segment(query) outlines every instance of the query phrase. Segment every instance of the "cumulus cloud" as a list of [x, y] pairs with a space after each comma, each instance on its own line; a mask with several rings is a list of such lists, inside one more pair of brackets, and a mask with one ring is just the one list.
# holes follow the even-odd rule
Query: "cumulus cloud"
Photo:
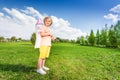
[[2, 13], [0, 13], [0, 16], [4, 16], [4, 14]]
[[114, 22], [116, 22], [118, 19], [118, 15], [116, 15], [109, 13], [111, 14], [105, 15], [104, 16], [105, 19], [109, 19], [113, 21]]
[[[0, 36], [8, 37], [15, 36], [18, 38], [19, 37], [26, 39], [30, 39], [32, 33], [35, 32], [35, 27], [36, 19], [39, 18], [43, 19], [46, 15], [42, 14], [37, 10], [32, 7], [26, 7], [26, 9], [19, 10], [14, 8], [11, 9], [7, 8], [3, 8], [3, 10], [7, 13], [4, 13], [0, 12]], [[75, 39], [79, 36], [83, 35], [84, 37], [86, 34], [87, 33], [83, 33], [80, 29], [77, 29], [73, 27], [71, 27], [71, 23], [70, 25], [69, 21], [65, 20], [61, 18], [57, 18], [56, 16], [51, 16], [53, 20], [53, 24], [51, 28], [52, 30], [53, 35], [55, 35], [55, 37], [59, 37], [65, 39]]]
[[119, 15], [120, 11], [120, 4], [117, 5], [109, 10], [110, 11], [112, 12], [106, 15], [104, 15], [104, 18], [107, 19], [112, 20], [113, 23], [116, 23], [119, 19], [120, 21], [120, 13]]
[[51, 16], [53, 20], [52, 31], [54, 35], [65, 39], [75, 39], [79, 36], [83, 36], [81, 35], [85, 36], [87, 34], [85, 33], [84, 33], [79, 29], [71, 27], [70, 23], [68, 21], [61, 18], [58, 18], [54, 16]]
[[110, 9], [110, 11], [117, 13], [120, 13], [120, 4], [118, 4], [118, 5]]
[[4, 14], [3, 12], [3, 16], [0, 16], [0, 26], [1, 24], [0, 29], [0, 36], [9, 37], [13, 36], [25, 38], [23, 39], [29, 39], [32, 33], [33, 33], [34, 27], [33, 27], [36, 21], [35, 18], [25, 14], [26, 13], [23, 13], [16, 9], [12, 8], [13, 9], [3, 8], [4, 12], [5, 10], [7, 14]]
[[20, 10], [23, 12], [28, 15], [33, 15], [31, 16], [39, 18], [43, 19], [44, 17], [40, 12], [36, 10], [32, 7], [26, 7], [26, 9], [24, 10]]

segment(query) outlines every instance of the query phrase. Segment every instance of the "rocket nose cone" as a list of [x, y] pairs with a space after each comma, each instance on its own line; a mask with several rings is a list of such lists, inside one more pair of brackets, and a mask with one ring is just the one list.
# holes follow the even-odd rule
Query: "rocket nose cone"
[[41, 22], [39, 18], [36, 23], [37, 24], [41, 24]]

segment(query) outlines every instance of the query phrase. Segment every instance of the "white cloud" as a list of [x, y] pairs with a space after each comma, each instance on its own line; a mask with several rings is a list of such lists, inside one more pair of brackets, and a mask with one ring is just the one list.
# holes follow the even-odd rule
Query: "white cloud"
[[4, 16], [4, 14], [2, 13], [0, 13], [0, 16]]
[[105, 15], [104, 16], [105, 19], [109, 19], [113, 21], [114, 22], [118, 21], [118, 15], [116, 15], [109, 13], [111, 14]]
[[[45, 15], [40, 13], [40, 12], [35, 9], [32, 7], [27, 7], [25, 8], [27, 9], [23, 10], [24, 9], [20, 10], [13, 8], [11, 9], [7, 8], [3, 8], [4, 12], [5, 10], [7, 14], [0, 12], [0, 36], [8, 37], [15, 36], [18, 38], [19, 37], [26, 39], [30, 39], [31, 35], [35, 30], [34, 27], [36, 22], [36, 18], [39, 17], [42, 19], [46, 16]], [[68, 21], [61, 18], [58, 18], [54, 16], [51, 16], [53, 20], [53, 24], [51, 28], [52, 29], [53, 35], [56, 35], [54, 36], [66, 39], [76, 39], [78, 36], [85, 35], [87, 34], [80, 31], [82, 30], [78, 29], [77, 29], [73, 27], [71, 27], [70, 23]]]
[[32, 26], [34, 26], [36, 21], [35, 18], [25, 14], [26, 13], [23, 13], [16, 9], [12, 8], [11, 10], [7, 8], [3, 8], [3, 10], [7, 12], [7, 14], [2, 13], [5, 15], [1, 17], [0, 18], [0, 26], [1, 24], [0, 29], [0, 36], [11, 37], [12, 36], [21, 37], [25, 39], [29, 39], [34, 30], [34, 27]]
[[119, 4], [115, 6], [108, 11], [110, 11], [112, 12], [106, 15], [104, 15], [104, 18], [110, 20], [112, 20], [113, 23], [112, 24], [116, 23], [119, 19], [120, 21], [120, 13], [119, 15], [120, 11], [120, 4]]
[[79, 36], [83, 36], [81, 35], [85, 36], [86, 34], [87, 33], [83, 33], [80, 29], [75, 29], [77, 28], [70, 27], [70, 23], [67, 21], [61, 18], [58, 18], [54, 16], [51, 16], [53, 20], [52, 31], [54, 35], [65, 39], [75, 39]]
[[120, 13], [120, 4], [118, 4], [118, 5], [110, 9], [110, 11], [117, 13]]
[[35, 17], [43, 19], [45, 17], [41, 14], [40, 13], [40, 12], [36, 10], [32, 7], [27, 7], [26, 10], [20, 10], [26, 14], [31, 15]]

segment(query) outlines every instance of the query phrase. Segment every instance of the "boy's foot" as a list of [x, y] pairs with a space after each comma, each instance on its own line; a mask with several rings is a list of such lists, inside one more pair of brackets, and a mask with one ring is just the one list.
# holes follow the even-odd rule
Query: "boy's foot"
[[49, 70], [49, 68], [44, 66], [43, 65], [43, 69], [47, 71]]
[[39, 69], [36, 71], [42, 75], [45, 75], [47, 73], [42, 69]]

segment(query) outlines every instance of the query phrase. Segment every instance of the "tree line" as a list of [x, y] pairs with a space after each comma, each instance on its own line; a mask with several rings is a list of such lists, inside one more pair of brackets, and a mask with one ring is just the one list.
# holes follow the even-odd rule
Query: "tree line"
[[111, 27], [109, 28], [106, 26], [104, 26], [106, 27], [101, 30], [98, 29], [96, 34], [95, 35], [93, 30], [91, 30], [90, 34], [85, 37], [84, 36], [78, 37], [76, 43], [83, 45], [98, 46], [103, 47], [107, 47], [118, 48], [120, 44], [120, 21], [118, 21], [117, 24], [109, 26]]
[[16, 36], [13, 36], [9, 38], [5, 38], [2, 36], [0, 36], [0, 42], [16, 42], [25, 41], [29, 41], [30, 40], [26, 40], [21, 38], [16, 38]]

